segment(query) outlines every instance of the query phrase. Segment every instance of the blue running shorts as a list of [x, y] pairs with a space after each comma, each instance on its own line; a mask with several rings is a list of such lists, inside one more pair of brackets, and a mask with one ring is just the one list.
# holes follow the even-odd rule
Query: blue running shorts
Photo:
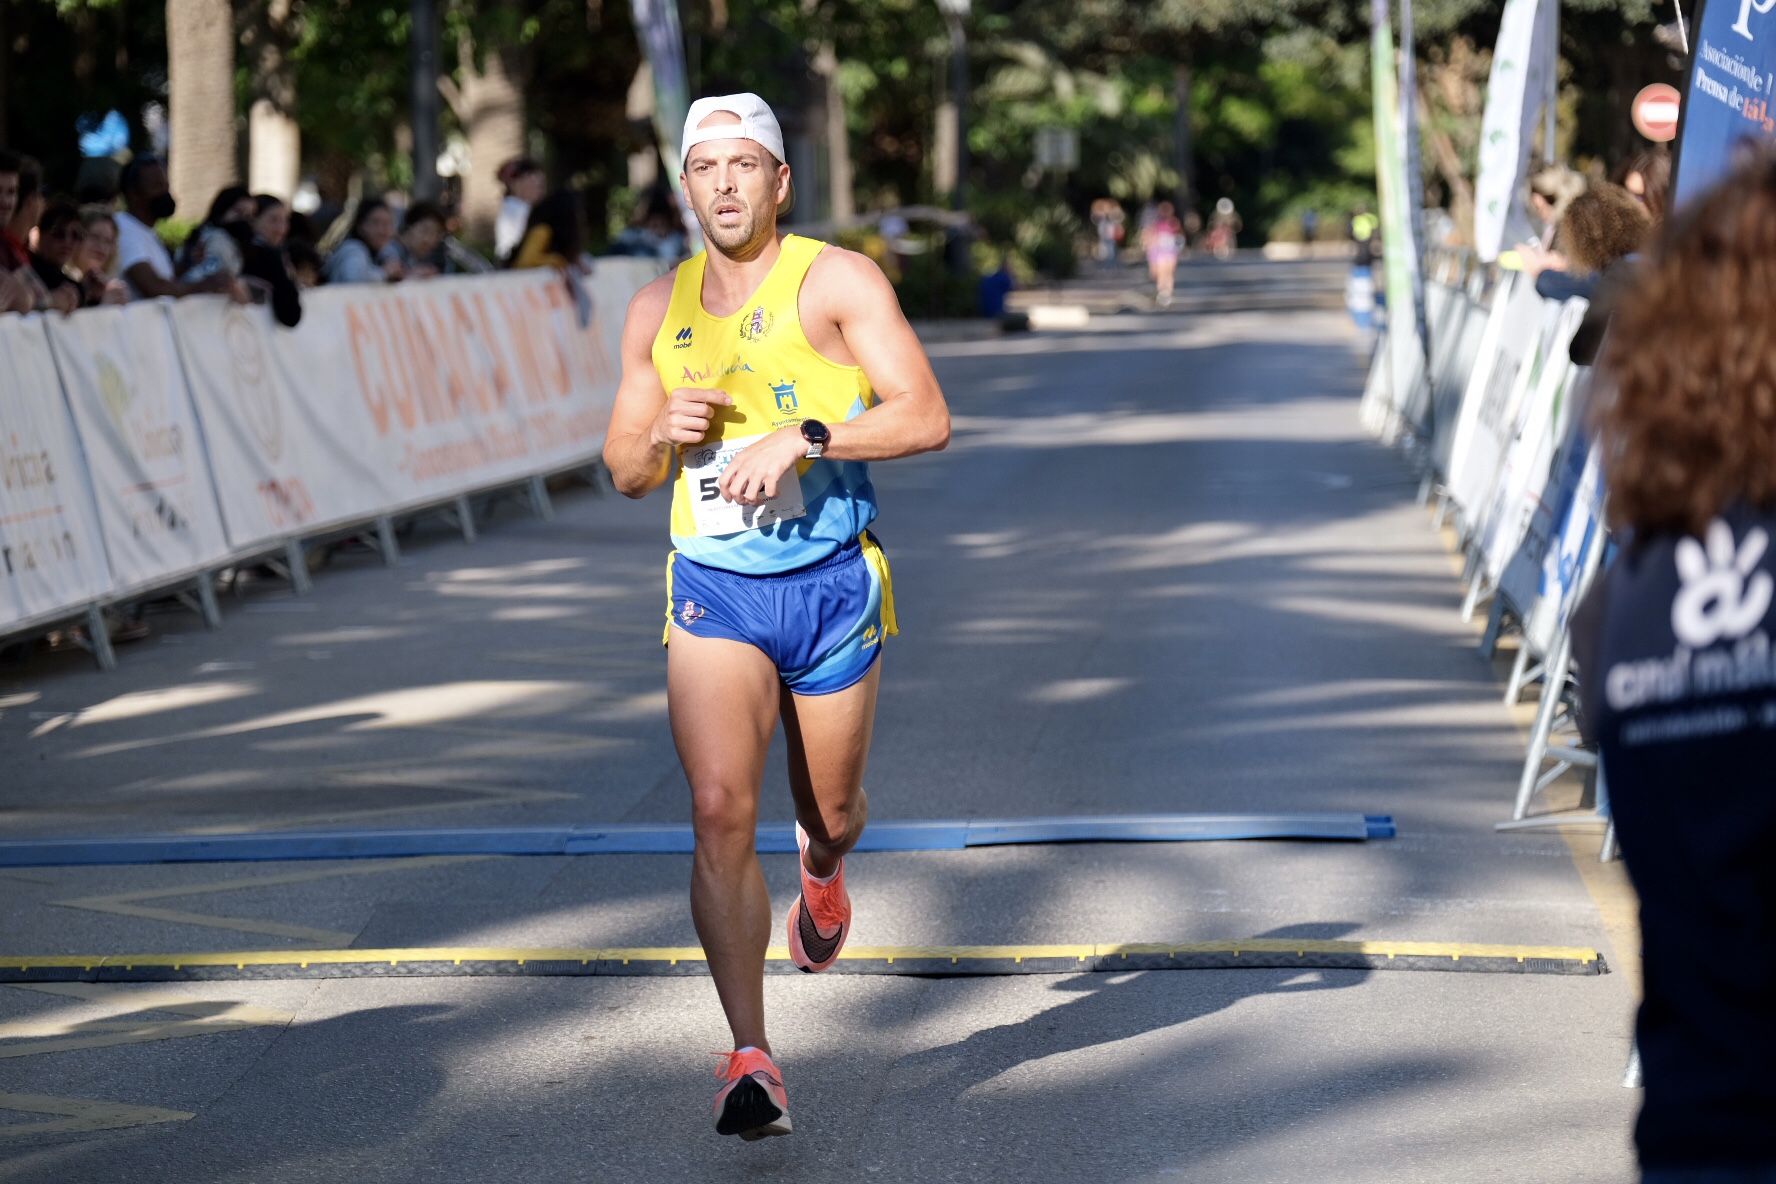
[[798, 695], [824, 695], [847, 689], [866, 676], [880, 653], [885, 637], [897, 633], [887, 559], [868, 532], [824, 561], [803, 569], [770, 576], [745, 575], [705, 566], [673, 551], [667, 566], [667, 644], [674, 626], [700, 637], [723, 638], [754, 646], [773, 661], [785, 686]]

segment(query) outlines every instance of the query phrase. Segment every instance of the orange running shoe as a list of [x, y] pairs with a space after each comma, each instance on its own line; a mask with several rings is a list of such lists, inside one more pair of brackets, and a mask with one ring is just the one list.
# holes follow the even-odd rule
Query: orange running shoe
[[726, 1082], [716, 1096], [714, 1106], [717, 1117], [716, 1130], [723, 1135], [737, 1135], [744, 1141], [755, 1141], [766, 1137], [791, 1134], [792, 1126], [787, 1110], [787, 1097], [780, 1071], [768, 1054], [753, 1046], [730, 1053], [716, 1054], [724, 1059], [722, 1065], [716, 1069], [716, 1076]]
[[[851, 904], [844, 885], [843, 860], [829, 882], [822, 884], [807, 869], [804, 858], [799, 858], [798, 867], [801, 873], [801, 893], [792, 905], [787, 918], [788, 946], [792, 963], [804, 972], [817, 973], [828, 969], [836, 960], [848, 937], [851, 917]], [[799, 856], [805, 857], [809, 839], [799, 822], [796, 827]]]

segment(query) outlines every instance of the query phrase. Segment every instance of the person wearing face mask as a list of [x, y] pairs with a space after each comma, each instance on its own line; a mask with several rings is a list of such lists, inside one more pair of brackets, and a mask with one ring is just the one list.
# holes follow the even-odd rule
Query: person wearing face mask
[[154, 157], [137, 157], [124, 168], [121, 180], [124, 209], [116, 215], [118, 238], [118, 269], [132, 300], [160, 297], [181, 297], [202, 293], [237, 294], [234, 278], [218, 272], [192, 283], [176, 278], [172, 256], [153, 229], [154, 224], [171, 217], [176, 210], [164, 164]]

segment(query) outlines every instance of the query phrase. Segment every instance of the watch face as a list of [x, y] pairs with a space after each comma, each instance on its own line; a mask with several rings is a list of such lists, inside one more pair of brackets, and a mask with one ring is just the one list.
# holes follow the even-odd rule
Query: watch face
[[800, 427], [801, 433], [806, 441], [812, 444], [824, 445], [830, 438], [830, 432], [826, 425], [819, 420], [804, 420]]

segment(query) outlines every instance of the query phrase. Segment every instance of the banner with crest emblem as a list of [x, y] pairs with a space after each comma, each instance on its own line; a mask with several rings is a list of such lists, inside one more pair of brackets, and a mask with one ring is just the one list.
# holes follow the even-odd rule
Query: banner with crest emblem
[[229, 552], [204, 447], [166, 315], [158, 302], [86, 310], [74, 316], [49, 318], [45, 323], [87, 463], [115, 593], [147, 588], [221, 563]]

